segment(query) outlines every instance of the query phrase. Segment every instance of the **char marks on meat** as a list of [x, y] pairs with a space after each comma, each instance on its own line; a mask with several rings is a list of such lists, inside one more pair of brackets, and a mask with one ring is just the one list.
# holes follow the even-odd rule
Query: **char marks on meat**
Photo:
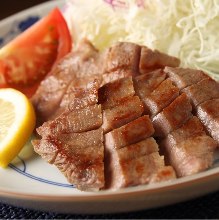
[[35, 151], [50, 163], [55, 165], [65, 175], [69, 182], [82, 190], [116, 189], [129, 186], [163, 181], [200, 172], [209, 168], [213, 162], [213, 154], [219, 142], [219, 122], [218, 118], [219, 96], [219, 84], [201, 71], [176, 67], [180, 64], [178, 59], [136, 44], [121, 42], [114, 45], [105, 51], [100, 53], [88, 42], [84, 41], [79, 49], [65, 57], [55, 69], [53, 73], [44, 80], [38, 90], [33, 100], [37, 113], [45, 123], [36, 130], [42, 139], [33, 141]]
[[132, 77], [129, 77], [125, 78], [106, 84], [100, 88], [98, 94], [99, 98], [99, 102], [102, 106], [103, 109], [106, 109], [111, 108], [117, 105], [121, 102], [121, 100], [130, 96], [132, 96], [135, 94]]
[[134, 78], [133, 83], [134, 81], [134, 88], [137, 96], [138, 95], [142, 101], [160, 85], [160, 83], [164, 81], [166, 77], [166, 74], [160, 69], [157, 70], [153, 71], [152, 72], [140, 75]]
[[168, 55], [158, 51], [159, 50], [154, 50], [154, 51], [145, 46], [143, 46], [141, 50], [141, 55], [140, 59], [139, 68], [140, 73], [147, 73], [152, 71], [155, 69], [163, 68], [166, 66], [174, 67], [178, 67], [180, 63], [180, 61], [178, 58], [174, 57]]
[[217, 145], [215, 141], [211, 138], [205, 134], [203, 127], [201, 123], [198, 118], [194, 116], [186, 122], [183, 126], [176, 130], [172, 132], [162, 141], [160, 145], [163, 151], [165, 152], [166, 158], [176, 171], [178, 177], [194, 174], [207, 169], [212, 165], [213, 161], [213, 152]]
[[197, 115], [205, 127], [208, 132], [212, 137], [218, 144], [219, 146], [219, 99], [212, 99], [214, 100], [210, 100], [203, 103], [198, 106], [197, 107]]
[[139, 98], [138, 96], [132, 96], [125, 98], [120, 101], [117, 106], [113, 107], [115, 108], [107, 109], [103, 110], [103, 123], [102, 127], [104, 131], [104, 133], [106, 133], [114, 129], [122, 126], [131, 121], [136, 119], [141, 116], [144, 110], [142, 103]]
[[[59, 105], [68, 87], [71, 82], [77, 83], [77, 87], [81, 86], [81, 82], [85, 87], [84, 82], [85, 76], [87, 76], [89, 71], [90, 80], [96, 78], [96, 75], [101, 74], [101, 64], [99, 67], [99, 56], [101, 56], [91, 43], [85, 40], [81, 44], [77, 51], [72, 52], [63, 58], [57, 65], [52, 72], [46, 79], [42, 81], [38, 89], [35, 94], [32, 98], [32, 102], [35, 108], [38, 120], [38, 124], [48, 120], [52, 117], [54, 113], [59, 107]], [[80, 80], [81, 77], [84, 80]]]
[[185, 88], [189, 86], [197, 83], [204, 79], [209, 78], [204, 72], [200, 70], [196, 70], [188, 68], [184, 68], [176, 67], [178, 68], [169, 67], [165, 67], [164, 72], [167, 73], [167, 74], [171, 80], [180, 90]]
[[64, 134], [73, 133], [78, 133], [95, 129], [99, 128], [102, 124], [102, 117], [101, 106], [99, 105], [92, 105], [94, 106], [89, 106], [82, 109], [77, 109], [73, 111], [69, 111], [65, 112], [61, 115], [55, 119], [50, 121], [45, 122], [41, 127], [37, 128], [37, 131], [39, 135], [44, 136], [48, 133], [51, 135], [59, 135], [60, 133]]
[[59, 135], [47, 135], [39, 141], [33, 141], [34, 150], [49, 162], [55, 165], [66, 177], [70, 183], [74, 184], [81, 189], [86, 190], [97, 190], [104, 187], [104, 167], [103, 160], [104, 154], [103, 137], [102, 130], [100, 127], [99, 129], [85, 132], [81, 133], [75, 133], [65, 134], [59, 133]]
[[[69, 95], [69, 91], [73, 91], [73, 95], [78, 96], [78, 92], [87, 88], [87, 84], [96, 80], [99, 82], [100, 86], [124, 77], [133, 76], [137, 76], [139, 73], [139, 66], [141, 51], [141, 46], [132, 43], [124, 42], [117, 43], [105, 51], [100, 53], [88, 40], [83, 40], [75, 51], [71, 52], [60, 61], [45, 80], [43, 80], [34, 96], [31, 98], [36, 111], [38, 123], [40, 125], [44, 122], [55, 118], [63, 112], [63, 105], [62, 98], [66, 99]], [[150, 53], [154, 58], [152, 59], [159, 60], [164, 56], [160, 53], [151, 51]], [[153, 70], [157, 69], [157, 61], [150, 65], [150, 69]], [[175, 66], [177, 63], [168, 62], [169, 66]], [[171, 59], [175, 60], [175, 58], [166, 55], [171, 61]], [[142, 63], [146, 58], [141, 57]], [[78, 103], [73, 103], [73, 107], [75, 105]], [[155, 57], [152, 53], [156, 53]], [[57, 109], [61, 107], [61, 111]]]
[[86, 88], [82, 88], [74, 87], [74, 83], [70, 83], [67, 90], [62, 99], [58, 109], [55, 112], [52, 116], [51, 119], [55, 118], [59, 116], [64, 112], [69, 110], [72, 111], [76, 109], [79, 109], [84, 108], [88, 106], [93, 105], [98, 103], [98, 94], [99, 84], [98, 80], [95, 80], [87, 84]]
[[173, 101], [170, 105], [163, 109], [164, 110], [153, 118], [153, 125], [155, 129], [155, 136], [161, 137], [165, 137], [169, 133], [183, 125], [192, 115], [191, 110], [192, 112], [192, 107], [189, 100], [185, 94], [183, 93]]
[[158, 154], [158, 146], [154, 138], [149, 137], [143, 140], [134, 144], [121, 148], [117, 149], [112, 145], [106, 145], [105, 156], [105, 163], [106, 171], [105, 169], [106, 184], [106, 188], [115, 189], [130, 186], [142, 184], [146, 184], [152, 182], [158, 182], [166, 180], [174, 179], [176, 177], [175, 172], [172, 167], [168, 167], [164, 165], [164, 158]]
[[208, 79], [204, 79], [196, 84], [194, 84], [182, 90], [184, 91], [190, 99], [194, 107], [194, 108], [200, 104], [211, 99], [215, 99], [219, 98], [219, 84], [214, 80], [210, 78], [206, 78]]
[[141, 46], [138, 45], [133, 43], [124, 42], [121, 42], [117, 43], [111, 47], [106, 51], [105, 68], [105, 72], [107, 73], [115, 71], [119, 69], [123, 69], [132, 71], [133, 73], [138, 74], [139, 70], [139, 62], [140, 58]]
[[167, 79], [160, 83], [160, 84], [153, 92], [144, 98], [142, 100], [144, 104], [145, 109], [145, 113], [150, 115], [152, 118], [156, 115], [164, 108], [170, 104], [179, 94], [179, 89], [175, 86], [173, 84], [171, 80], [169, 79]]
[[154, 133], [154, 129], [152, 124], [148, 116], [143, 116], [137, 119], [136, 119], [129, 123], [106, 134], [105, 135], [105, 145], [106, 147], [111, 146], [115, 148], [121, 148], [123, 147], [137, 142], [152, 135]]

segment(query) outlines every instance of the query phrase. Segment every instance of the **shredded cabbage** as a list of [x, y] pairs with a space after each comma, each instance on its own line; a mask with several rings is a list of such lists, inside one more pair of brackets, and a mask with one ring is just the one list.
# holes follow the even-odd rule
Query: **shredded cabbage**
[[201, 69], [208, 73], [214, 78], [219, 79], [219, 0], [127, 0], [68, 0], [65, 12], [65, 16], [75, 43], [77, 44], [84, 37], [88, 38], [97, 48], [101, 50], [117, 41], [125, 41], [138, 43], [161, 51], [177, 57], [181, 59], [181, 66]]

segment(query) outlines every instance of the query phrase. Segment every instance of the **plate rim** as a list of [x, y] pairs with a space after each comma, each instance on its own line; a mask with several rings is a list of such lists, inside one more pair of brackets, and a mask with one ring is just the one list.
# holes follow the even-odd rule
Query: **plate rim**
[[[115, 199], [120, 200], [124, 200], [128, 197], [135, 197], [139, 195], [152, 195], [155, 193], [161, 193], [165, 191], [181, 189], [187, 187], [194, 186], [198, 184], [201, 184], [205, 182], [210, 182], [214, 180], [219, 179], [219, 166], [206, 171], [190, 176], [177, 179], [177, 180], [165, 182], [162, 183], [162, 187], [160, 184], [156, 184], [152, 187], [146, 187], [149, 185], [143, 185], [135, 187], [131, 187], [114, 191], [101, 191], [97, 193], [93, 194], [82, 193], [77, 195], [59, 195], [53, 194], [55, 195], [48, 194], [32, 193], [16, 192], [16, 190], [10, 190], [6, 189], [0, 186], [0, 197], [6, 198], [10, 198], [26, 200], [30, 200], [52, 202], [56, 199], [60, 202], [71, 202], [76, 201], [74, 202], [102, 201]], [[24, 16], [34, 10], [41, 7], [48, 7], [54, 5], [54, 3], [62, 4], [66, 3], [62, 0], [54, 0], [39, 4], [21, 11], [10, 16], [4, 19], [0, 20], [0, 27], [7, 23], [11, 22], [13, 20], [17, 17]]]
[[0, 26], [4, 25], [4, 23], [7, 23], [12, 21], [10, 20], [14, 20], [15, 17], [24, 16], [25, 14], [29, 14], [29, 11], [33, 11], [38, 8], [42, 7], [46, 7], [53, 6], [55, 2], [58, 3], [58, 6], [55, 7], [57, 7], [61, 5], [64, 5], [65, 1], [61, 0], [51, 0], [53, 1], [49, 1], [38, 4], [28, 8], [20, 11], [9, 16], [0, 20]]
[[[210, 182], [219, 179], [219, 167], [217, 167], [212, 169], [193, 175], [176, 179], [172, 181], [168, 181], [151, 185], [143, 185], [131, 187], [126, 188], [113, 191], [109, 190], [105, 190], [93, 193], [91, 192], [87, 193], [87, 192], [79, 194], [73, 195], [46, 194], [36, 193], [29, 193], [19, 192], [15, 190], [11, 190], [3, 189], [3, 187], [0, 187], [0, 196], [4, 197], [28, 200], [33, 199], [37, 201], [48, 201], [50, 202], [55, 200], [53, 199], [58, 199], [59, 203], [64, 201], [69, 202], [76, 201], [74, 202], [81, 201], [100, 201], [108, 199], [108, 200], [113, 199], [120, 199], [124, 200], [124, 197], [131, 197], [141, 195], [152, 195], [156, 193], [169, 192], [167, 191], [185, 189], [196, 185]], [[159, 185], [162, 184], [162, 186]]]

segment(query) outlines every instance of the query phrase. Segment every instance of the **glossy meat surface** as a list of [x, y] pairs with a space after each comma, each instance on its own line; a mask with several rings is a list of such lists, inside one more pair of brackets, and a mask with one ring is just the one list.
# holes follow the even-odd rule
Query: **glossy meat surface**
[[108, 145], [116, 148], [121, 148], [128, 145], [138, 142], [146, 138], [151, 136], [154, 132], [154, 127], [153, 129], [152, 123], [148, 116], [143, 116], [139, 118], [130, 122], [129, 123], [106, 134], [105, 135], [105, 142], [106, 148]]
[[189, 100], [185, 94], [182, 94], [174, 100], [170, 105], [163, 109], [163, 111], [161, 112], [153, 118], [153, 124], [155, 131], [155, 136], [162, 137], [163, 137], [167, 136], [170, 132], [178, 128], [186, 122], [192, 115], [191, 110], [192, 112], [192, 107]]
[[144, 98], [142, 100], [144, 104], [145, 109], [145, 113], [150, 115], [152, 118], [156, 115], [171, 103], [179, 94], [179, 89], [175, 86], [173, 84], [171, 80], [170, 79], [166, 79], [150, 94]]
[[120, 127], [126, 124], [131, 121], [136, 119], [141, 116], [144, 110], [143, 105], [138, 96], [130, 96], [125, 99], [121, 100], [122, 101], [118, 103], [118, 105], [113, 108], [109, 109], [103, 110], [103, 123], [102, 127], [105, 133], [106, 133], [112, 130], [113, 129]]
[[210, 78], [201, 70], [196, 70], [188, 68], [181, 68], [177, 67], [175, 68], [169, 67], [165, 67], [164, 71], [169, 77], [173, 82], [180, 90], [185, 88], [189, 86], [197, 83], [204, 79]]

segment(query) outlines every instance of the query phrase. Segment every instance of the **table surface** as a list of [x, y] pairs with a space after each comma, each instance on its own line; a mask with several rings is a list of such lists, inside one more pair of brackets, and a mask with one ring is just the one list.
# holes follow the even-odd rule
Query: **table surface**
[[146, 210], [135, 212], [116, 214], [89, 215], [73, 214], [68, 214], [54, 213], [35, 211], [12, 206], [0, 203], [0, 219], [12, 219], [10, 218], [17, 219], [195, 219], [219, 219], [219, 192], [217, 192], [194, 200], [166, 207], [156, 209]]
[[[0, 203], [0, 219], [37, 219], [37, 218], [42, 219], [61, 219], [59, 218], [66, 219], [98, 219], [117, 219], [122, 218], [126, 219], [157, 218], [163, 219], [178, 218], [205, 218], [209, 219], [213, 218], [215, 219], [219, 219], [219, 191], [206, 196], [190, 201], [166, 207], [156, 209], [148, 210], [144, 210], [136, 212], [117, 214], [88, 215], [83, 215], [79, 214], [69, 215], [58, 213], [51, 213], [31, 210], [12, 206]], [[45, 0], [24, 0], [20, 1], [16, 0], [8, 0], [6, 1], [0, 1], [0, 20], [10, 15], [27, 8], [32, 6], [47, 1]]]

